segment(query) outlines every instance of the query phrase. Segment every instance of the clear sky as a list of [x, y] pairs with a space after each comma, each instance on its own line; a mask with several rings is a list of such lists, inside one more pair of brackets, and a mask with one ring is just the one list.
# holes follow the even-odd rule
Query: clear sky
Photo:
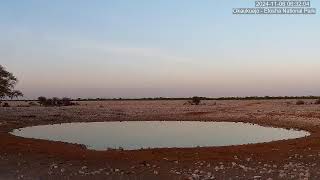
[[[15, 74], [20, 80], [17, 88], [22, 90], [28, 99], [40, 96], [99, 97], [139, 97], [162, 96], [166, 97], [205, 96], [235, 96], [320, 95], [320, 24], [320, 15], [288, 15], [282, 16], [232, 15], [232, 8], [254, 6], [254, 0], [226, 1], [222, 0], [81, 0], [2, 0], [0, 7], [0, 63]], [[310, 0], [313, 7], [320, 9], [320, 1]]]

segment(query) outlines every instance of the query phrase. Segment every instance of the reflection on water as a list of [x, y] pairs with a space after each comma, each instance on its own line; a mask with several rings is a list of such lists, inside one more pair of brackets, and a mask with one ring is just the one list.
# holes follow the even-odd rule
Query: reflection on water
[[121, 147], [128, 150], [144, 148], [182, 147], [211, 146], [219, 146], [236, 145], [252, 143], [267, 142], [278, 140], [290, 139], [302, 137], [309, 135], [309, 132], [301, 131], [289, 130], [278, 128], [264, 127], [256, 125], [244, 123], [222, 122], [206, 122], [156, 121], [135, 121], [133, 122], [103, 122], [81, 123], [70, 123], [28, 127], [15, 130], [11, 133], [17, 136], [32, 138], [83, 144], [86, 145], [89, 149], [102, 150], [109, 148], [117, 148]]

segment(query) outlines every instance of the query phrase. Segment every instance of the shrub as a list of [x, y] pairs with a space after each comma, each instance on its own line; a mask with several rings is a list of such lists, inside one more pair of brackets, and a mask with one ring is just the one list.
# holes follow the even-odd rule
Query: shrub
[[60, 106], [61, 104], [60, 99], [56, 97], [53, 97], [52, 99], [52, 103], [49, 105], [54, 106]]
[[304, 105], [306, 103], [304, 101], [300, 100], [296, 102], [296, 105]]
[[192, 97], [192, 103], [196, 105], [199, 105], [201, 101], [201, 98], [196, 96]]
[[39, 104], [45, 106], [47, 101], [46, 97], [40, 96], [42, 97], [38, 97], [38, 100]]
[[61, 101], [63, 105], [64, 106], [68, 106], [75, 105], [75, 103], [71, 102], [71, 99], [69, 98], [64, 97], [64, 99], [63, 97]]
[[45, 106], [53, 106], [54, 104], [54, 103], [53, 99], [46, 99]]
[[64, 98], [60, 99], [56, 97], [48, 99], [44, 97], [39, 97], [38, 100], [41, 105], [46, 106], [67, 106], [76, 105], [75, 103], [71, 102], [71, 99], [69, 98]]
[[4, 102], [3, 107], [9, 107], [11, 106], [7, 103], [5, 103]]
[[315, 101], [315, 104], [318, 104], [316, 105], [320, 104], [320, 99], [319, 99]]

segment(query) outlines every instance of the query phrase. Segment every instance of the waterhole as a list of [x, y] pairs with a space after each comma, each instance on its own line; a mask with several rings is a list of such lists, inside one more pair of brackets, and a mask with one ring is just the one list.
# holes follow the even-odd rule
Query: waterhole
[[291, 130], [279, 128], [265, 127], [257, 125], [245, 123], [225, 122], [212, 122], [190, 121], [126, 121], [124, 122], [100, 122], [78, 123], [69, 123], [37, 126], [15, 129], [11, 134], [22, 137], [81, 144], [85, 145], [88, 149], [101, 150], [105, 150], [109, 148], [116, 149], [121, 148], [127, 150], [134, 150], [144, 148], [169, 148], [174, 147], [185, 148], [194, 147], [223, 146], [259, 143], [298, 138], [310, 135], [305, 131]]

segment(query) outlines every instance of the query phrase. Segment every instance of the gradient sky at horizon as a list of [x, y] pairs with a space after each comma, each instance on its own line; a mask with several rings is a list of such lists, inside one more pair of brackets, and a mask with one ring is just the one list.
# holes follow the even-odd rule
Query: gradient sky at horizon
[[[17, 88], [22, 90], [27, 98], [34, 98], [42, 95], [51, 97], [55, 96], [84, 97], [150, 97], [161, 96], [165, 97], [208, 96], [249, 96], [320, 95], [320, 84], [316, 82], [320, 76], [320, 32], [319, 15], [278, 15], [266, 16], [248, 15], [244, 16], [232, 15], [232, 8], [254, 6], [254, 0], [227, 1], [223, 0], [153, 0], [90, 0], [57, 0], [53, 1], [31, 0], [12, 0], [0, 2], [0, 63], [17, 76], [20, 81]], [[320, 1], [311, 0], [313, 8], [320, 9]]]

